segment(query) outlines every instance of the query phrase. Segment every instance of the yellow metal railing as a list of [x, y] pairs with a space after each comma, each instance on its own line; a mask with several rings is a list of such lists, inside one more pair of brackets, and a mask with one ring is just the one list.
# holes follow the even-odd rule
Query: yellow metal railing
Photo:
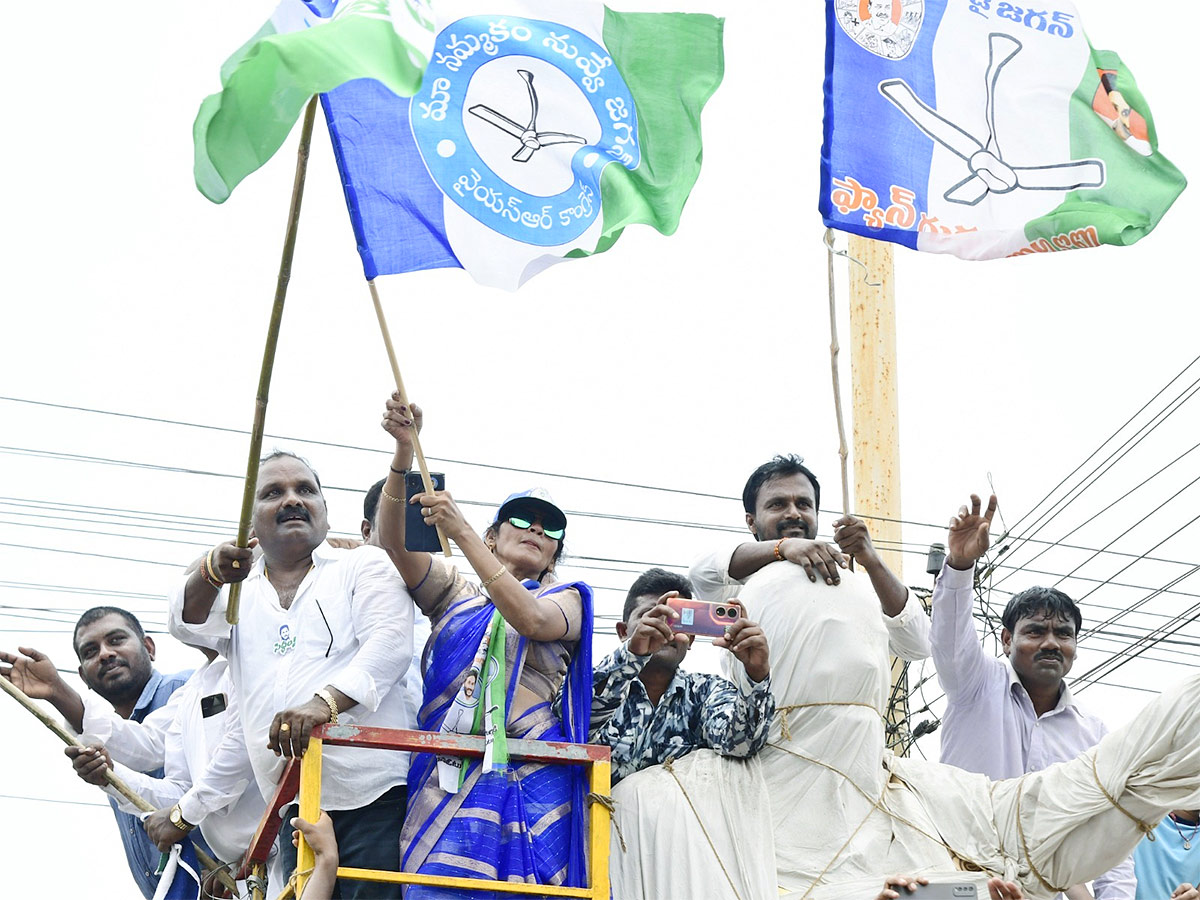
[[[299, 784], [299, 816], [311, 822], [319, 818], [323, 746], [328, 745], [425, 752], [454, 756], [483, 757], [485, 742], [482, 736], [337, 725], [326, 725], [314, 729], [300, 767]], [[417, 884], [476, 891], [484, 889], [499, 893], [609, 900], [610, 811], [605, 802], [591, 802], [589, 813], [589, 878], [587, 887], [569, 887], [342, 867], [336, 871], [339, 878], [403, 884]], [[611, 786], [610, 749], [595, 745], [508, 739], [509, 758], [558, 765], [588, 765], [589, 798], [608, 798]], [[298, 849], [295, 895], [301, 897], [310, 874], [314, 864], [313, 852], [301, 836]]]

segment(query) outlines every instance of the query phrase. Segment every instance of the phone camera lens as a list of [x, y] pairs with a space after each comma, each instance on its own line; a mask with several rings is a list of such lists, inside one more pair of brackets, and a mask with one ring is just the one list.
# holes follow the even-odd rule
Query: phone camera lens
[[715, 615], [718, 617], [722, 617], [726, 615], [726, 608], [722, 606], [717, 606], [715, 609]]
[[731, 618], [735, 620], [739, 617], [739, 609], [736, 607], [730, 607], [728, 611]]

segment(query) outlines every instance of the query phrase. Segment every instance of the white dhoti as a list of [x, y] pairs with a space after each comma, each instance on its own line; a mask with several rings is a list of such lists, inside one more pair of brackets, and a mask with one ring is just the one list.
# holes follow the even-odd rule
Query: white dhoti
[[759, 760], [730, 759], [710, 750], [697, 750], [672, 763], [671, 769], [653, 765], [622, 780], [613, 790], [614, 811], [610, 858], [613, 900], [760, 900], [778, 895], [775, 876], [775, 854], [766, 791]]
[[890, 670], [879, 604], [865, 576], [846, 573], [839, 587], [810, 582], [799, 566], [776, 562], [755, 575], [740, 593], [749, 615], [764, 627], [771, 650], [773, 691], [780, 712], [761, 760], [770, 799], [780, 887], [790, 896], [827, 900], [865, 900], [876, 896], [888, 874], [924, 874], [936, 881], [966, 881], [982, 886], [991, 872], [1019, 882], [1029, 898], [1052, 898], [1061, 887], [1091, 880], [1127, 856], [1143, 834], [1142, 825], [1153, 827], [1170, 809], [1200, 807], [1200, 676], [1194, 676], [1150, 704], [1137, 718], [1076, 759], [1002, 783], [942, 764], [893, 757], [885, 748], [883, 726]]

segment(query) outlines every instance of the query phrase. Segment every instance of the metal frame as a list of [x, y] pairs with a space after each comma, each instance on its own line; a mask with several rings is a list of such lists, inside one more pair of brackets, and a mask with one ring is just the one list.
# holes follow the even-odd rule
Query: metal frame
[[[483, 736], [341, 725], [325, 725], [314, 728], [303, 759], [289, 761], [271, 804], [246, 855], [243, 874], [263, 866], [272, 843], [282, 824], [277, 812], [294, 798], [298, 783], [300, 817], [313, 822], [319, 817], [323, 751], [324, 745], [376, 748], [482, 758], [485, 744]], [[344, 867], [337, 870], [338, 878], [404, 884], [421, 884], [461, 890], [489, 890], [497, 893], [609, 900], [610, 811], [604, 802], [592, 802], [589, 814], [589, 886], [583, 888], [428, 875]], [[609, 797], [611, 787], [610, 748], [596, 745], [509, 739], [507, 743], [510, 758], [550, 764], [584, 765], [589, 767], [589, 791], [592, 796]], [[301, 896], [314, 864], [314, 854], [301, 835], [298, 851], [297, 872], [295, 883], [295, 896]]]

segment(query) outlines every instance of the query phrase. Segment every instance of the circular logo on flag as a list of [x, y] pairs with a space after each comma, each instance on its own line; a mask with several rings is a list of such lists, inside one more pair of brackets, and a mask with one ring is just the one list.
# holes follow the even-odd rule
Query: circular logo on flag
[[410, 120], [416, 144], [433, 179], [450, 200], [482, 224], [512, 239], [532, 245], [553, 246], [568, 243], [582, 235], [600, 214], [600, 177], [605, 166], [615, 162], [634, 170], [640, 161], [636, 111], [630, 91], [604, 47], [586, 35], [565, 25], [523, 18], [476, 16], [458, 20], [440, 30], [421, 90], [410, 105]]
[[923, 21], [924, 0], [835, 0], [835, 16], [843, 31], [853, 40], [871, 53], [892, 60], [898, 60], [906, 57], [912, 48]]

